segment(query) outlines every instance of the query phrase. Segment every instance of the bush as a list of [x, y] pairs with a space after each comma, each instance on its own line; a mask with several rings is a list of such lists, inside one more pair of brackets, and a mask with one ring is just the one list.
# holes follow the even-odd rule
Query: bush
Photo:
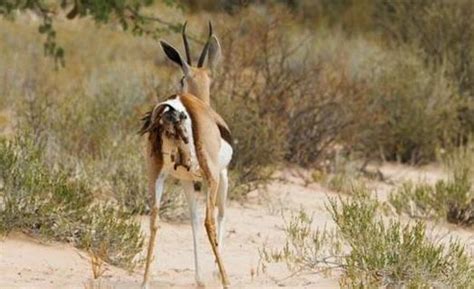
[[[405, 162], [420, 163], [434, 160], [437, 152], [463, 142], [470, 131], [473, 104], [457, 89], [459, 76], [468, 81], [464, 74], [454, 76], [441, 69], [433, 69], [427, 62], [431, 54], [399, 40], [387, 46], [386, 35], [375, 35], [371, 29], [372, 17], [378, 17], [400, 29], [387, 4], [374, 12], [375, 1], [367, 0], [362, 3], [321, 1], [293, 3], [291, 11], [279, 4], [267, 2], [234, 11], [239, 16], [215, 15], [214, 20], [223, 48], [224, 62], [213, 74], [212, 99], [217, 111], [227, 120], [236, 139], [234, 159], [232, 165], [230, 194], [231, 198], [242, 198], [250, 191], [270, 180], [273, 171], [284, 161], [307, 167], [323, 167], [326, 161], [334, 158], [333, 149], [342, 146], [345, 152], [353, 152], [355, 158], [397, 160]], [[66, 50], [66, 68], [54, 72], [51, 61], [42, 57], [41, 37], [28, 23], [27, 17], [20, 17], [16, 23], [0, 21], [2, 38], [0, 61], [0, 104], [33, 131], [33, 138], [44, 145], [46, 162], [50, 165], [56, 163], [91, 181], [95, 196], [113, 197], [130, 212], [143, 213], [148, 211], [143, 157], [140, 153], [141, 141], [135, 134], [140, 116], [147, 102], [156, 102], [156, 94], [161, 99], [174, 92], [180, 70], [165, 66], [164, 56], [150, 39], [132, 37], [107, 27], [98, 29], [89, 21], [57, 23], [58, 38]], [[298, 18], [298, 11], [311, 14], [308, 7], [315, 8], [318, 20], [332, 22], [319, 26], [309, 34]], [[443, 6], [443, 13], [453, 13], [458, 10]], [[469, 66], [468, 52], [461, 62]], [[166, 8], [175, 16], [183, 12]], [[426, 28], [424, 35], [437, 34]], [[179, 35], [174, 33], [168, 37], [179, 40]], [[458, 55], [464, 50], [453, 47]], [[360, 21], [366, 23], [351, 30]], [[79, 30], [82, 37], [74, 37]], [[468, 16], [462, 13], [464, 23]], [[443, 27], [451, 24], [441, 21]], [[407, 35], [414, 38], [412, 30]], [[345, 23], [340, 30], [338, 23]]]
[[412, 288], [471, 288], [474, 284], [474, 267], [471, 262], [471, 257], [460, 242], [451, 240], [448, 244], [434, 243], [428, 240], [425, 225], [421, 222], [404, 225], [395, 219], [385, 220], [376, 215], [381, 203], [371, 197], [365, 189], [359, 189], [352, 192], [353, 198], [330, 199], [327, 209], [336, 225], [336, 233], [311, 228], [311, 218], [302, 210], [285, 223], [284, 228], [286, 243], [282, 248], [269, 248], [264, 245], [260, 252], [262, 269], [266, 270], [270, 263], [284, 262], [292, 272], [309, 272], [318, 273], [323, 271], [342, 270], [340, 285], [344, 288], [397, 288], [401, 287]]
[[336, 152], [331, 161], [326, 162], [325, 170], [314, 170], [312, 174], [312, 181], [320, 183], [329, 189], [341, 193], [350, 193], [357, 188], [363, 188], [366, 186], [364, 177], [374, 178], [378, 177], [377, 173], [372, 173], [365, 171], [364, 164], [361, 163], [340, 154], [340, 152]]
[[238, 141], [250, 135], [250, 141], [245, 142], [245, 150], [237, 144], [236, 162], [246, 167], [260, 166], [265, 167], [286, 160], [304, 166], [318, 166], [327, 156], [327, 152], [338, 139], [342, 131], [349, 128], [352, 121], [353, 112], [360, 108], [358, 97], [362, 88], [346, 81], [344, 72], [332, 70], [326, 71], [313, 51], [313, 37], [296, 33], [290, 35], [285, 32], [296, 29], [290, 25], [296, 20], [286, 11], [277, 7], [266, 10], [273, 16], [268, 18], [260, 17], [262, 11], [250, 8], [239, 13], [246, 22], [226, 23], [231, 33], [226, 33], [222, 39], [223, 47], [229, 48], [224, 51], [224, 61], [222, 69], [216, 75], [213, 89], [217, 110], [222, 113], [229, 122], [234, 133], [239, 134]]
[[376, 4], [375, 23], [380, 25], [389, 41], [398, 45], [412, 45], [418, 48], [419, 53], [427, 65], [437, 70], [442, 69], [450, 79], [455, 81], [459, 86], [459, 91], [462, 95], [466, 91], [472, 96], [474, 92], [473, 80], [474, 70], [474, 54], [470, 48], [474, 43], [473, 9], [470, 0], [461, 0], [450, 3], [440, 0], [434, 1], [420, 1], [416, 3], [402, 2], [404, 1], [394, 2], [382, 1]]
[[[347, 67], [356, 75], [365, 69], [359, 64], [366, 59], [374, 76], [366, 75], [355, 81], [350, 74], [347, 88], [353, 87], [363, 88], [366, 84], [368, 97], [365, 110], [360, 110], [353, 122], [365, 124], [365, 128], [356, 128], [351, 131], [358, 137], [347, 145], [357, 145], [363, 153], [378, 152], [372, 156], [393, 160], [416, 163], [435, 160], [436, 151], [439, 147], [448, 148], [453, 144], [460, 145], [474, 132], [473, 88], [474, 58], [473, 48], [474, 42], [473, 10], [471, 1], [467, 0], [448, 2], [440, 0], [411, 2], [407, 1], [386, 1], [372, 0], [350, 1], [319, 1], [283, 1], [300, 20], [310, 29], [319, 27], [317, 32], [318, 38], [324, 38], [324, 33], [331, 33], [323, 43], [329, 43], [337, 39], [337, 33], [344, 35], [344, 40], [334, 47], [330, 47], [338, 57], [344, 58], [349, 55], [349, 63], [343, 63], [336, 69], [341, 70]], [[345, 89], [343, 93], [349, 96], [344, 100], [352, 105], [351, 101], [356, 90]], [[376, 117], [365, 122], [363, 113], [368, 113]], [[345, 109], [338, 114], [343, 120], [350, 109]], [[377, 59], [382, 51], [387, 57]], [[325, 87], [318, 84], [317, 89], [324, 91]], [[318, 49], [312, 49], [312, 54], [318, 55]], [[349, 51], [341, 55], [336, 51]], [[316, 117], [309, 114], [308, 120]], [[330, 128], [326, 123], [322, 126]], [[268, 7], [272, 2], [266, 2]]]
[[[224, 60], [219, 70], [214, 73], [214, 80], [211, 92], [213, 103], [217, 111], [222, 115], [229, 125], [235, 141], [235, 149], [233, 161], [231, 167], [231, 198], [240, 198], [250, 191], [269, 180], [272, 172], [278, 164], [282, 162], [285, 152], [285, 140], [288, 124], [285, 118], [286, 112], [283, 107], [284, 99], [288, 99], [291, 91], [285, 91], [284, 87], [297, 85], [294, 78], [287, 79], [283, 84], [284, 76], [289, 75], [288, 60], [283, 51], [281, 40], [281, 34], [275, 26], [277, 20], [271, 21], [255, 16], [258, 12], [251, 10], [242, 14], [242, 18], [248, 20], [242, 23], [226, 21], [226, 25], [221, 26], [236, 33], [220, 33], [223, 48]], [[281, 67], [274, 70], [275, 62], [280, 60], [284, 62]], [[281, 20], [284, 16], [276, 13], [276, 18]], [[249, 41], [253, 43], [253, 47], [248, 46]], [[262, 39], [257, 43], [252, 39]], [[270, 55], [262, 55], [262, 53], [273, 53]]]
[[44, 238], [70, 242], [79, 248], [83, 248], [93, 251], [106, 247], [105, 261], [123, 267], [132, 268], [140, 261], [135, 258], [142, 251], [143, 241], [139, 224], [135, 222], [132, 216], [118, 207], [93, 202], [93, 197], [90, 189], [84, 180], [74, 177], [65, 170], [49, 167], [44, 163], [42, 150], [31, 141], [30, 134], [26, 133], [10, 141], [2, 139], [0, 143], [0, 179], [3, 184], [1, 189], [0, 230], [4, 234], [14, 230], [22, 230], [30, 234], [34, 234]]
[[451, 223], [467, 226], [474, 226], [474, 189], [472, 184], [473, 176], [472, 164], [474, 160], [474, 154], [472, 148], [468, 146], [464, 148], [460, 148], [446, 158], [447, 167], [451, 169], [451, 174], [450, 179], [446, 181], [442, 180], [438, 181], [435, 185], [406, 183], [390, 195], [390, 202], [394, 207], [398, 213], [403, 213], [415, 218], [425, 218], [444, 219]]
[[414, 225], [402, 225], [399, 221], [393, 220], [386, 222], [376, 217], [376, 210], [379, 206], [378, 202], [372, 199], [364, 192], [359, 192], [355, 199], [342, 200], [330, 202], [329, 210], [345, 244], [350, 247], [350, 253], [344, 257], [343, 262], [345, 272], [341, 282], [342, 286], [352, 288], [393, 287], [421, 288], [442, 287], [469, 288], [473, 286], [474, 270], [470, 257], [462, 245], [458, 242], [452, 242], [447, 245], [432, 243], [426, 239], [426, 228], [424, 224], [419, 222]]
[[432, 73], [424, 67], [420, 59], [408, 51], [380, 51], [379, 49], [374, 50], [372, 56], [361, 60], [355, 81], [368, 81], [366, 101], [366, 110], [363, 114], [371, 114], [371, 119], [363, 116], [355, 120], [356, 124], [353, 132], [348, 134], [355, 148], [365, 156], [380, 157], [385, 160], [394, 161], [408, 162], [417, 164], [434, 160], [440, 148], [450, 148], [455, 142], [460, 133], [460, 124], [458, 116], [458, 110], [461, 106], [461, 101], [451, 88], [449, 82], [441, 76]]
[[259, 250], [261, 270], [265, 272], [267, 264], [272, 263], [284, 262], [290, 271], [322, 271], [331, 269], [333, 267], [339, 267], [336, 261], [341, 252], [340, 242], [333, 233], [328, 232], [324, 230], [313, 230], [311, 226], [314, 217], [308, 215], [302, 208], [298, 213], [291, 215], [289, 220], [284, 219], [284, 225], [283, 229], [286, 239], [285, 245], [281, 249], [269, 248], [265, 245]]

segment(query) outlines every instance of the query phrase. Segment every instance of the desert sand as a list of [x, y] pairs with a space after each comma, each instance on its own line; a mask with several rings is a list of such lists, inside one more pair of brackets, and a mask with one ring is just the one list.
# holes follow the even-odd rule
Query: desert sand
[[[226, 231], [223, 256], [233, 288], [274, 288], [283, 286], [294, 288], [339, 288], [337, 273], [331, 275], [315, 274], [301, 274], [293, 276], [283, 263], [269, 266], [265, 273], [258, 271], [259, 257], [258, 249], [265, 243], [271, 248], [284, 244], [284, 235], [281, 229], [283, 222], [281, 212], [287, 213], [302, 208], [314, 215], [313, 227], [330, 228], [335, 225], [324, 208], [328, 197], [338, 195], [315, 183], [306, 184], [301, 176], [293, 169], [278, 173], [278, 179], [270, 184], [264, 192], [253, 192], [244, 204], [233, 202], [228, 203]], [[16, 231], [0, 242], [0, 288], [86, 288], [92, 277], [90, 262], [86, 253], [67, 244], [52, 242], [44, 243]], [[151, 288], [165, 288], [169, 287], [188, 288], [195, 287], [191, 228], [188, 222], [180, 224], [160, 222]], [[433, 182], [446, 176], [440, 167], [434, 166], [415, 168], [391, 164], [380, 167], [385, 176], [395, 184], [405, 180]], [[100, 288], [139, 288], [143, 268], [138, 268], [132, 273], [107, 265], [107, 270], [102, 278]], [[459, 238], [468, 245], [469, 250], [474, 251], [474, 232], [442, 223], [429, 224], [430, 237], [443, 241], [453, 237]], [[207, 288], [219, 288], [219, 282], [214, 276], [215, 267], [203, 227], [201, 231], [200, 242], [202, 269]], [[371, 182], [380, 199], [384, 199], [393, 187], [390, 183]], [[148, 217], [140, 217], [144, 232], [148, 234]]]

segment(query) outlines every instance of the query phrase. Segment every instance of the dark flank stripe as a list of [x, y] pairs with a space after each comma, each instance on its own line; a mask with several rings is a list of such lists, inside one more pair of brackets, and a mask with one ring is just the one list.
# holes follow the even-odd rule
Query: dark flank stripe
[[223, 138], [233, 149], [233, 138], [229, 130], [225, 127], [217, 123], [222, 140]]

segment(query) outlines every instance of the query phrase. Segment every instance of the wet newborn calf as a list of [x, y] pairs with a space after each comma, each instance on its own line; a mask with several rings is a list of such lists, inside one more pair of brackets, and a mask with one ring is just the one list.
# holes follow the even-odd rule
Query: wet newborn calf
[[163, 132], [168, 138], [172, 140], [177, 148], [177, 153], [171, 155], [171, 159], [174, 163], [174, 169], [176, 170], [179, 166], [183, 166], [189, 172], [191, 168], [191, 157], [188, 145], [189, 141], [187, 134], [186, 128], [184, 126], [184, 121], [187, 117], [185, 113], [171, 108], [163, 113], [161, 120], [161, 124], [163, 128]]

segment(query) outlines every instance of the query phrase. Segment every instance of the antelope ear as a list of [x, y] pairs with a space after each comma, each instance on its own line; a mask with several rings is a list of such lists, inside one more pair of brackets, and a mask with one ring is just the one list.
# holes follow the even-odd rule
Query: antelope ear
[[209, 41], [208, 63], [208, 67], [212, 69], [214, 69], [219, 62], [221, 58], [221, 47], [217, 37], [213, 34]]
[[183, 71], [184, 75], [189, 75], [190, 69], [188, 63], [184, 61], [178, 51], [172, 46], [166, 42], [164, 41], [160, 41], [163, 50], [168, 58], [179, 66], [180, 66]]

